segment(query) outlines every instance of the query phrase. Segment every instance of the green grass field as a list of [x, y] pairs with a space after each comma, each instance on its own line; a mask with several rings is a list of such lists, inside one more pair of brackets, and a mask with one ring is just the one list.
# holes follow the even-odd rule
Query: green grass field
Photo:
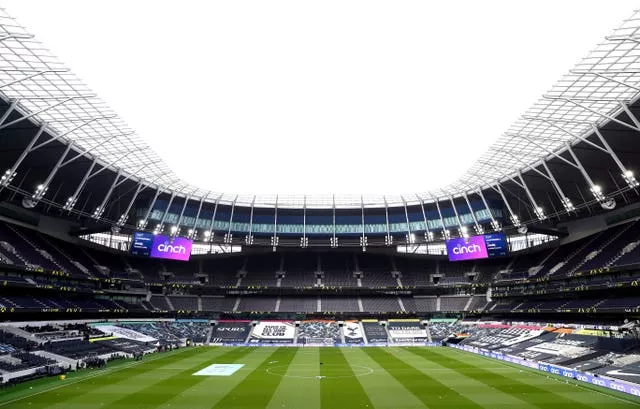
[[[627, 395], [563, 379], [449, 348], [406, 347], [378, 348], [200, 347], [149, 356], [142, 362], [119, 361], [102, 370], [90, 370], [72, 374], [64, 381], [52, 378], [35, 381], [0, 391], [0, 409], [37, 409], [41, 408], [82, 409], [104, 408], [117, 409], [200, 409], [221, 408], [226, 409], [289, 408], [302, 409], [381, 408], [398, 409], [421, 408], [484, 408], [488, 409], [513, 408], [595, 408], [599, 409], [640, 408], [640, 400]], [[245, 365], [230, 376], [193, 376], [197, 372], [213, 364], [240, 364]]]

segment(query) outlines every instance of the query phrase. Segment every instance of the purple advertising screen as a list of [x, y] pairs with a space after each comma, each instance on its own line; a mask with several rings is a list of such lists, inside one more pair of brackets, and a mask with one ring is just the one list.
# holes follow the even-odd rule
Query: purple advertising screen
[[167, 236], [161, 235], [156, 235], [146, 232], [134, 232], [130, 252], [132, 255], [157, 258], [162, 258], [176, 260], [188, 261], [189, 259], [192, 247], [192, 241], [185, 238], [177, 237], [173, 239]]
[[448, 256], [450, 261], [458, 261], [467, 260], [488, 258], [488, 254], [484, 236], [472, 236], [467, 239], [461, 238], [451, 239], [446, 241], [446, 247]]
[[150, 253], [150, 257], [155, 258], [160, 258], [185, 261], [188, 261], [190, 257], [192, 246], [192, 241], [186, 238], [176, 237], [172, 239], [170, 237], [159, 235], [155, 235]]

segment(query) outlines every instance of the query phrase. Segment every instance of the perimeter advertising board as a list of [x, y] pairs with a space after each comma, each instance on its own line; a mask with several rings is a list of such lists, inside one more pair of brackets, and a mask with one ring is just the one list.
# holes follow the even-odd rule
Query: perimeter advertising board
[[214, 327], [211, 340], [212, 343], [244, 343], [248, 336], [250, 329], [250, 321], [219, 321], [217, 325]]
[[384, 327], [376, 320], [363, 320], [362, 323], [363, 330], [368, 342], [371, 343], [386, 343], [388, 339], [387, 333]]
[[363, 332], [362, 334], [362, 329], [358, 321], [345, 321], [342, 328], [344, 337], [345, 343], [350, 344], [360, 344], [364, 343]]
[[427, 330], [420, 324], [419, 320], [389, 320], [387, 323], [387, 328], [389, 335], [394, 343], [403, 342], [421, 342], [428, 339]]
[[253, 329], [249, 343], [255, 343], [288, 344], [293, 343], [295, 332], [295, 327], [292, 321], [260, 321]]
[[640, 397], [640, 386], [601, 377], [584, 373], [570, 369], [542, 362], [538, 362], [502, 354], [477, 348], [461, 345], [451, 345], [452, 347], [485, 356], [491, 358], [500, 360], [525, 366], [529, 368], [535, 369], [555, 375], [573, 379], [583, 382], [599, 386]]

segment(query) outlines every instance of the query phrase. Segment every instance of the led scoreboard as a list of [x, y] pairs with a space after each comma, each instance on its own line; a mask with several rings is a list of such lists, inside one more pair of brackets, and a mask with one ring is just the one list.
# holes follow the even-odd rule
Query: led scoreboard
[[193, 242], [189, 239], [178, 237], [173, 238], [162, 235], [156, 235], [146, 232], [134, 232], [130, 250], [130, 254], [145, 257], [170, 259], [175, 260], [188, 261], [190, 256]]
[[459, 261], [475, 259], [479, 259], [508, 256], [508, 245], [504, 233], [492, 233], [487, 235], [473, 236], [466, 238], [459, 238], [447, 240], [446, 243], [447, 253], [450, 261]]

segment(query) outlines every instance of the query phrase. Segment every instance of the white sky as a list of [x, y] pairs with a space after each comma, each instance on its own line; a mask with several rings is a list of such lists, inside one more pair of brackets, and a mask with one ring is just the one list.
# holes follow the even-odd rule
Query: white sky
[[101, 0], [2, 0], [2, 5], [122, 116], [185, 180], [208, 189], [236, 193], [305, 193], [396, 194], [430, 190], [454, 181], [505, 129], [570, 68], [631, 13], [638, 2], [623, 0], [613, 2], [576, 0], [528, 1], [470, 1], [286, 0], [183, 1]]

